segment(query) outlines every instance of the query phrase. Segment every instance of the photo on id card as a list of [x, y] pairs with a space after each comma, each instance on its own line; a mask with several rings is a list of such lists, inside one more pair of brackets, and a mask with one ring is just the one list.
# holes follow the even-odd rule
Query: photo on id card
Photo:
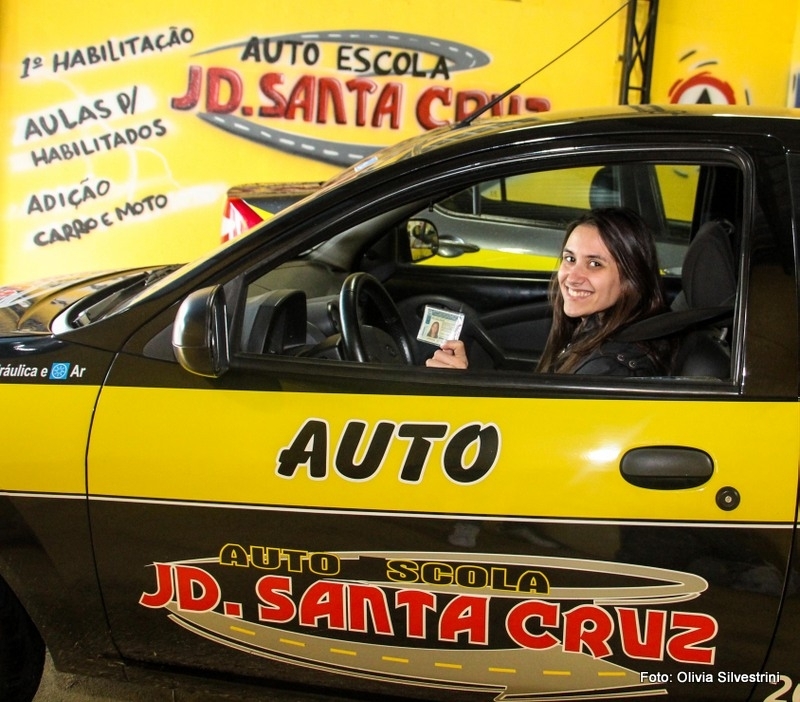
[[462, 313], [426, 306], [424, 311], [421, 325], [417, 335], [417, 339], [424, 342], [439, 346], [445, 341], [458, 339], [462, 330], [465, 317]]

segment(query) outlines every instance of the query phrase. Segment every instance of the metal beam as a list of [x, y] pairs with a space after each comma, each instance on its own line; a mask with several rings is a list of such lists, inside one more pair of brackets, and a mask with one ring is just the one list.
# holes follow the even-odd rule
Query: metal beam
[[621, 84], [619, 98], [619, 104], [649, 104], [650, 97], [658, 7], [658, 0], [630, 0], [628, 7]]

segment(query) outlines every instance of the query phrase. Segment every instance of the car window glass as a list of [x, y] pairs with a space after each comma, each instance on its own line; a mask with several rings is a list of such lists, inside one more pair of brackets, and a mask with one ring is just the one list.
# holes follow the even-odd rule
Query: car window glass
[[700, 167], [696, 165], [655, 165], [655, 171], [662, 200], [667, 221], [684, 228], [690, 225], [692, 221], [700, 171]]
[[662, 268], [677, 275], [688, 242], [694, 214], [700, 167], [695, 164], [652, 164], [630, 163], [564, 168], [526, 173], [482, 182], [441, 200], [420, 217], [432, 223], [436, 229], [440, 245], [437, 255], [424, 261], [424, 265], [461, 266], [528, 271], [551, 271], [557, 268], [565, 225], [590, 208], [609, 206], [626, 206], [641, 212], [656, 234]]

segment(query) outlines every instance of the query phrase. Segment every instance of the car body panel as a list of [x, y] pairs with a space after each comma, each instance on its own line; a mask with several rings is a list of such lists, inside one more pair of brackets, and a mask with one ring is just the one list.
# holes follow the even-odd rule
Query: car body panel
[[[252, 664], [214, 653], [214, 664], [232, 673], [306, 680], [309, 667], [319, 671], [326, 686], [357, 676], [356, 689], [376, 693], [384, 680], [410, 688], [405, 694], [427, 698], [429, 688], [495, 695], [531, 692], [607, 691], [664, 689], [641, 678], [657, 655], [661, 672], [691, 666], [698, 676], [711, 666], [747, 670], [759, 665], [766, 649], [757, 645], [774, 622], [795, 521], [797, 445], [784, 439], [798, 423], [797, 404], [676, 400], [667, 403], [635, 399], [570, 399], [475, 397], [441, 397], [432, 406], [423, 395], [336, 394], [333, 407], [324, 393], [115, 387], [113, 374], [100, 399], [90, 453], [90, 498], [101, 578], [115, 631], [137, 631], [153, 612], [222, 647], [252, 653]], [[405, 577], [421, 563], [439, 563], [444, 571], [492, 573], [503, 581], [481, 588], [411, 582], [439, 598], [479, 596], [493, 623], [512, 602], [530, 601], [531, 592], [506, 591], [522, 570], [540, 572], [553, 589], [545, 599], [566, 616], [631, 617], [643, 601], [657, 621], [688, 621], [702, 629], [698, 643], [686, 650], [667, 643], [684, 628], [664, 634], [664, 649], [631, 658], [609, 644], [608, 653], [564, 639], [530, 660], [518, 649], [520, 632], [507, 627], [502, 655], [478, 642], [483, 631], [468, 608], [456, 621], [472, 632], [443, 658], [438, 650], [451, 635], [434, 628], [424, 641], [431, 650], [420, 660], [417, 639], [379, 633], [383, 616], [397, 620], [396, 593], [408, 591], [386, 574], [398, 567]], [[667, 442], [701, 448], [714, 458], [715, 474], [707, 484], [692, 490], [659, 490], [632, 486], [621, 477], [619, 461], [627, 449]], [[498, 429], [498, 458], [486, 475], [475, 482], [456, 482], [447, 472], [446, 445], [461, 429], [476, 425]], [[373, 475], [356, 477], [342, 442], [345, 424], [364, 421], [363, 443], [386, 421], [395, 426], [391, 445]], [[626, 575], [665, 590], [622, 592], [558, 594], [559, 575], [595, 572], [621, 562], [631, 563]], [[352, 582], [346, 570], [325, 573], [330, 564], [366, 564], [355, 571], [369, 601], [365, 623], [353, 623], [347, 599], [315, 609], [308, 604], [326, 581]], [[157, 544], [167, 518], [176, 543], [122, 562], [113, 544], [129, 541], [125, 524], [135, 525], [140, 542]], [[411, 426], [448, 427], [421, 464], [409, 460], [410, 440], [396, 437]], [[222, 450], [209, 441], [175, 442], [174, 436], [213, 436], [218, 425], [235, 415], [238, 441]], [[141, 427], [139, 451], [112, 438], [113, 425], [126, 414]], [[461, 522], [480, 525], [476, 545], [470, 549], [454, 548], [448, 541]], [[297, 562], [255, 567], [251, 548], [292, 553]], [[176, 666], [191, 664], [185, 652], [172, 648], [166, 628], [163, 644], [149, 643]], [[252, 373], [251, 383], [294, 384], [276, 362], [273, 373]], [[721, 508], [716, 496], [732, 486], [740, 493], [742, 504], [731, 512]], [[139, 642], [124, 635], [116, 641], [126, 656], [148, 660]], [[289, 621], [272, 622], [255, 607], [269, 605], [295, 612]], [[727, 437], [752, 431], [754, 415], [762, 442], [733, 446]], [[728, 699], [727, 686], [704, 687], [696, 699]], [[556, 547], [538, 547], [515, 535], [519, 526]], [[571, 428], [585, 416], [594, 418], [577, 436]], [[155, 404], [164, 410], [148, 422], [144, 409]], [[419, 469], [418, 480], [402, 479], [412, 465]], [[765, 465], [786, 467], [765, 473], [752, 467]], [[235, 621], [218, 614], [227, 605]], [[760, 591], [758, 605], [746, 592]], [[261, 577], [275, 578], [271, 590]], [[130, 611], [134, 599], [144, 611]]]
[[91, 303], [94, 296], [101, 298], [109, 294], [109, 290], [123, 289], [134, 285], [162, 267], [146, 268], [118, 271], [111, 271], [54, 277], [23, 284], [3, 286], [0, 291], [0, 329], [3, 333], [16, 332], [24, 334], [50, 332], [55, 319], [59, 317], [65, 309], [74, 307], [76, 302], [80, 302], [84, 308]]
[[[85, 495], [86, 486], [85, 473], [86, 440], [91, 424], [92, 414], [99, 387], [83, 386], [60, 388], [56, 391], [46, 386], [31, 387], [20, 385], [3, 394], [21, 416], [43, 418], [18, 426], [15, 430], [15, 440], [6, 447], [8, 466], [4, 471], [3, 488], [15, 492], [46, 493]], [[42, 423], [47, 425], [48, 442], [41, 441]], [[42, 417], [42, 411], [46, 407], [47, 417], [58, 418], [54, 421]], [[62, 447], [55, 452], [53, 446]]]
[[[426, 396], [337, 394], [335, 407], [327, 410], [331, 397], [322, 393], [206, 391], [105, 386], [97, 406], [89, 454], [90, 494], [229, 503], [411, 511], [459, 510], [467, 514], [639, 519], [792, 524], [794, 519], [796, 478], [789, 470], [800, 449], [796, 440], [786, 439], [800, 420], [796, 404], [686, 401], [520, 399], [464, 397], [444, 415], [438, 403], [426, 407]], [[687, 446], [709, 454], [715, 469], [710, 481], [695, 490], [647, 490], [626, 483], [618, 466], [626, 452], [643, 446]], [[381, 459], [358, 470], [336, 470], [338, 449], [347, 428], [362, 452], [380, 425], [393, 438], [374, 443]], [[735, 511], [724, 513], [715, 502], [715, 494], [727, 485], [736, 488], [743, 502]], [[478, 437], [478, 457], [455, 455], [460, 431], [465, 438], [486, 430], [485, 448]], [[214, 440], [216, 430], [236, 416], [237, 442], [221, 445]], [[116, 428], [136, 425], [143, 440], [138, 449], [122, 442]], [[731, 444], [728, 435], [752, 431], [759, 438], [745, 446]], [[409, 459], [410, 446], [421, 452], [425, 427], [430, 427], [423, 458]], [[536, 502], [523, 488], [532, 473], [536, 476]], [[183, 477], [187, 465], [195, 479], [187, 484]], [[218, 470], [226, 462], [234, 466], [234, 473]], [[776, 467], [768, 472], [752, 470], [756, 465]], [[175, 441], [175, 437], [193, 435], [193, 442]], [[341, 451], [344, 465], [355, 459]], [[162, 411], [147, 415], [149, 406]], [[604, 501], [591, 499], [601, 493]]]
[[[214, 669], [255, 678], [264, 676], [374, 694], [388, 690], [410, 698], [441, 697], [447, 690], [482, 692], [462, 699], [501, 699], [507, 694], [592, 691], [593, 696], [635, 686], [642, 695], [666, 688], [641, 676], [654, 669], [675, 682], [678, 672], [689, 670], [699, 677], [716, 670], [752, 670], [761, 666], [764, 642], [775, 622], [780, 561], [748, 563], [754, 553], [788, 546], [790, 530], [760, 529], [754, 542], [752, 532], [728, 528], [709, 529], [676, 523], [669, 529], [610, 523], [545, 524], [539, 535], [557, 543], [562, 557], [549, 557], [518, 534], [515, 521], [482, 520], [478, 547], [468, 550], [447, 543], [456, 528], [452, 520], [414, 515], [305, 510], [301, 513], [243, 508], [231, 519], [224, 509], [203, 505], [94, 503], [95, 521], [109, 539], [130, 540], [129, 527], [144, 520], [155, 529], [169, 529], [174, 546], [158, 548], [158, 559], [149, 561], [147, 534], [131, 551], [113, 551], [100, 567], [106, 591], [127, 602], [111, 602], [110, 619], [117, 645], [131, 659], [192, 666], [199, 660]], [[669, 685], [670, 694], [683, 699], [743, 699], [744, 692], [724, 684], [692, 689]], [[664, 552], [666, 542], [683, 545], [684, 553]], [[717, 559], [724, 543], [737, 554]], [[604, 628], [593, 641], [587, 632], [596, 624]], [[148, 627], [149, 647], [135, 632]], [[587, 582], [606, 584], [603, 590], [586, 586]], [[522, 629], [527, 614], [535, 618]], [[651, 565], [641, 561], [650, 552]]]

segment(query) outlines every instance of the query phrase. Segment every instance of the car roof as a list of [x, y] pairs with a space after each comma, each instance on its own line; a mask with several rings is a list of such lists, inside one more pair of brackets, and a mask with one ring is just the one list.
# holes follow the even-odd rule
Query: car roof
[[776, 136], [788, 146], [800, 147], [800, 109], [782, 108], [761, 108], [748, 106], [690, 105], [633, 105], [544, 112], [531, 115], [482, 118], [465, 125], [448, 125], [408, 139], [374, 153], [335, 176], [325, 186], [331, 186], [380, 170], [398, 162], [422, 156], [425, 162], [435, 161], [453, 152], [464, 153], [469, 142], [476, 151], [483, 147], [517, 143], [547, 137], [605, 135], [644, 131], [683, 132], [716, 132]]
[[[651, 122], [653, 128], [684, 128], [691, 129], [702, 126], [707, 128], [713, 124], [720, 126], [723, 121], [734, 121], [738, 128], [754, 133], [763, 133], [765, 127], [764, 120], [779, 123], [786, 123], [785, 128], [800, 135], [800, 109], [782, 108], [763, 108], [747, 106], [691, 105], [621, 105], [607, 107], [549, 111], [523, 116], [511, 116], [479, 119], [464, 126], [457, 124], [438, 129], [416, 138], [418, 149], [437, 143], [445, 133], [451, 137], [447, 141], [457, 141], [460, 134], [465, 139], [502, 133], [552, 128], [555, 124], [570, 128], [580, 123], [582, 133], [591, 133], [592, 128], [614, 131], [614, 126], [622, 131]], [[407, 143], [413, 149], [414, 138]]]

